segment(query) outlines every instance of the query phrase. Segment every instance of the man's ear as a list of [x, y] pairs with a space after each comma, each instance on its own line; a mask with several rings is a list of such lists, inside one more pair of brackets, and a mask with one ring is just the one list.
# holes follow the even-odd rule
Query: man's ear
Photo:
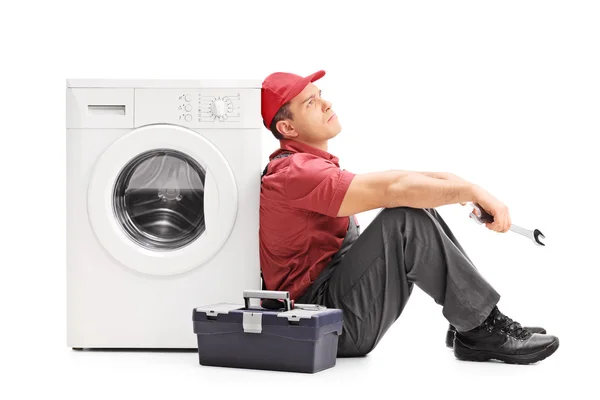
[[295, 138], [298, 136], [298, 132], [294, 129], [293, 125], [291, 124], [289, 120], [282, 120], [277, 122], [276, 126], [278, 130], [281, 134], [287, 138]]

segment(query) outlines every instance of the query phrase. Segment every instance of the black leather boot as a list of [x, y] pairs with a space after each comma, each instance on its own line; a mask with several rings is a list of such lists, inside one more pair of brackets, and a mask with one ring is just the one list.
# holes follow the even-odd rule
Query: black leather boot
[[[454, 345], [454, 341], [456, 330], [454, 326], [450, 324], [446, 335], [446, 346], [451, 349], [452, 349]], [[534, 333], [546, 334], [546, 330], [544, 328], [540, 327], [522, 327]]]
[[554, 353], [559, 346], [559, 339], [552, 335], [533, 333], [499, 311], [495, 306], [487, 319], [477, 328], [467, 331], [457, 331], [454, 340], [454, 354], [459, 360], [474, 361], [485, 361], [493, 359], [513, 364], [531, 364], [542, 360]]

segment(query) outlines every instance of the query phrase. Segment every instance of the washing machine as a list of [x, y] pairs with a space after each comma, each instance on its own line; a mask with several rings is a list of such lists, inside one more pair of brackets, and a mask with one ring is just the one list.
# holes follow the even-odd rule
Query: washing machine
[[77, 349], [110, 348], [197, 348], [191, 313], [198, 306], [223, 302], [241, 303], [244, 290], [261, 288], [258, 239], [262, 125], [260, 109], [260, 80], [98, 80], [77, 79], [67, 80], [66, 97], [67, 193], [67, 346]]

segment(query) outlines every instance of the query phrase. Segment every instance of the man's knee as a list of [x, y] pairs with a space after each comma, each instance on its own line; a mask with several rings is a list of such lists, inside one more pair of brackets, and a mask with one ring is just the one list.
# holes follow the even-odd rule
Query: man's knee
[[402, 206], [402, 207], [387, 208], [383, 209], [381, 213], [381, 217], [385, 220], [389, 219], [396, 220], [398, 219], [405, 220], [408, 218], [416, 219], [424, 221], [430, 220], [426, 210], [421, 208], [415, 208]]
[[401, 207], [396, 207], [386, 208], [382, 209], [382, 214], [387, 215], [405, 215], [408, 213], [422, 213], [426, 210], [420, 208], [416, 208], [404, 206], [399, 206]]
[[[358, 319], [354, 314], [344, 312], [345, 318], [343, 328], [343, 332], [338, 341], [338, 356], [343, 357], [363, 357], [370, 353], [376, 346], [380, 338], [380, 333], [388, 330], [384, 325], [386, 322], [375, 316], [381, 314], [374, 311]], [[382, 302], [379, 307], [383, 306]]]
[[350, 336], [346, 334], [339, 337], [338, 348], [337, 353], [337, 357], [363, 357], [370, 353], [371, 349], [365, 350], [367, 349], [360, 348]]

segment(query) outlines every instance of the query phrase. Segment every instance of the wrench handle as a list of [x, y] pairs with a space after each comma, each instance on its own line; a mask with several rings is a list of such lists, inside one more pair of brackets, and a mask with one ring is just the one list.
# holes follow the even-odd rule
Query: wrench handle
[[493, 216], [486, 211], [477, 203], [472, 203], [473, 206], [479, 211], [479, 215], [477, 216], [476, 214], [476, 216], [481, 223], [492, 223], [494, 220]]

